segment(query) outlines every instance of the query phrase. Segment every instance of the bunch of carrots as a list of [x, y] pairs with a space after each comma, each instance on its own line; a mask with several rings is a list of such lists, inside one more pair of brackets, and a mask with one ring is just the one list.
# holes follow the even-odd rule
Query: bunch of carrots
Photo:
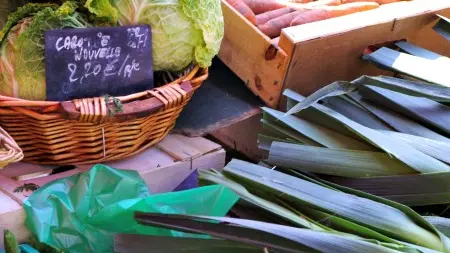
[[315, 1], [311, 0], [225, 0], [248, 20], [259, 28], [263, 33], [272, 38], [280, 36], [282, 29], [287, 27], [305, 24], [346, 15], [378, 8], [380, 5], [403, 1], [405, 0], [319, 0]]

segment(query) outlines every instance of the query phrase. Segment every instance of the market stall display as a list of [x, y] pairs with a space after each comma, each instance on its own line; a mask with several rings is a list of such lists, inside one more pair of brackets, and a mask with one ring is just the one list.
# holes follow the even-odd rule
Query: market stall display
[[[92, 163], [120, 159], [137, 153], [157, 143], [171, 131], [179, 114], [197, 89], [208, 76], [208, 68], [214, 55], [218, 52], [223, 33], [223, 20], [219, 2], [215, 0], [181, 1], [171, 5], [170, 1], [154, 3], [150, 2], [140, 9], [133, 9], [140, 15], [132, 15], [143, 19], [129, 20], [133, 13], [124, 13], [131, 10], [114, 2], [105, 1], [101, 6], [93, 0], [82, 4], [76, 1], [65, 1], [62, 5], [52, 4], [27, 4], [11, 15], [1, 34], [0, 41], [1, 45], [0, 102], [2, 106], [0, 123], [18, 143], [24, 152], [26, 162], [46, 164], [69, 164]], [[45, 101], [50, 90], [47, 86], [54, 86], [46, 75], [44, 51], [49, 48], [44, 38], [46, 31], [58, 29], [132, 25], [133, 24], [147, 24], [151, 26], [152, 36], [152, 56], [156, 88], [139, 92], [121, 91], [127, 95], [110, 96], [107, 90], [101, 90], [94, 96], [78, 98], [67, 101]], [[67, 64], [67, 77], [70, 81], [97, 76], [100, 72], [106, 77], [112, 67], [103, 69], [86, 62], [84, 66], [86, 74], [80, 78], [74, 72], [73, 64]], [[63, 46], [75, 50], [75, 61], [77, 48], [89, 43], [89, 38], [79, 39], [72, 37]], [[125, 66], [125, 61], [118, 71], [140, 70], [139, 64], [134, 62]], [[82, 58], [102, 57], [101, 50], [91, 52], [83, 51]], [[116, 48], [113, 55], [120, 54], [121, 50]], [[164, 22], [160, 22], [160, 17], [165, 15]], [[210, 8], [200, 8], [206, 4]], [[198, 15], [208, 17], [201, 19]], [[106, 58], [111, 54], [105, 52]]]
[[[432, 28], [440, 18], [434, 14], [438, 13], [448, 17], [450, 13], [450, 5], [449, 1], [431, 0], [425, 0], [401, 1], [382, 5], [375, 9], [290, 27], [290, 21], [283, 25], [278, 22], [279, 17], [271, 20], [280, 27], [287, 27], [267, 35], [256, 26], [249, 21], [227, 2], [223, 0], [222, 5], [225, 23], [225, 34], [219, 55], [220, 59], [245, 82], [247, 86], [269, 106], [273, 108], [281, 107], [285, 104], [281, 95], [284, 90], [289, 88], [304, 95], [309, 95], [318, 89], [336, 80], [351, 80], [359, 76], [363, 73], [370, 75], [381, 74], [379, 70], [372, 68], [359, 59], [366, 48], [371, 45], [394, 42], [400, 40], [405, 40], [444, 55], [450, 55], [450, 50], [444, 46], [445, 39], [434, 33]], [[331, 9], [339, 9], [339, 6], [315, 7], [310, 12], [320, 12], [320, 8]], [[259, 19], [261, 23], [267, 20], [273, 13], [262, 13]], [[288, 9], [280, 9], [273, 11], [277, 15]], [[324, 14], [318, 14], [313, 17], [329, 17]], [[312, 2], [301, 5], [310, 5], [317, 2]], [[356, 6], [361, 3], [347, 3]], [[292, 12], [284, 15], [295, 16]]]

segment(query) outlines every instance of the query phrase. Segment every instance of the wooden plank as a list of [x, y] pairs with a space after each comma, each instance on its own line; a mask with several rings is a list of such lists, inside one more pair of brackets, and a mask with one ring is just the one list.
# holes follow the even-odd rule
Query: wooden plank
[[11, 178], [34, 173], [42, 172], [46, 172], [53, 169], [55, 167], [53, 166], [44, 166], [26, 163], [20, 162], [16, 163], [13, 163], [9, 164], [2, 170], [0, 170], [0, 174], [7, 177]]
[[231, 150], [234, 150], [244, 155], [248, 158], [256, 162], [266, 158], [268, 154], [264, 151], [258, 148], [257, 138], [258, 134], [262, 132], [263, 129], [260, 121], [263, 114], [259, 114], [225, 128], [223, 128], [210, 134], [222, 144]]
[[[436, 22], [431, 22], [423, 27], [420, 31], [416, 33], [409, 36], [408, 39], [409, 42], [416, 45], [430, 50], [441, 55], [448, 56], [450, 57], [450, 42], [443, 37], [439, 34], [435, 32], [432, 28]], [[450, 8], [447, 9], [440, 12], [444, 17], [450, 17]]]
[[[353, 14], [340, 17], [283, 29], [282, 33], [288, 38], [298, 47], [300, 43], [316, 40], [343, 34], [370, 27], [386, 24], [390, 24], [391, 32], [395, 33], [402, 30], [405, 24], [409, 29], [413, 23], [408, 22], [404, 24], [396, 23], [403, 20], [412, 19], [420, 25], [413, 27], [420, 29], [425, 25], [438, 19], [435, 14], [446, 10], [450, 8], [450, 2], [439, 0], [414, 0], [395, 3], [384, 5], [377, 9]], [[280, 37], [280, 47], [286, 50], [282, 45]], [[293, 53], [292, 51], [284, 51], [288, 54]], [[372, 36], [371, 34], [365, 33], [366, 36]], [[396, 21], [395, 25], [392, 23]]]
[[178, 159], [184, 161], [196, 158], [204, 154], [218, 150], [222, 148], [221, 146], [204, 138], [200, 137], [188, 137], [181, 135], [177, 134], [173, 134], [168, 138], [157, 144], [157, 147], [176, 157], [185, 157], [185, 159]]
[[55, 180], [61, 179], [62, 178], [69, 177], [76, 174], [89, 170], [90, 169], [82, 169], [76, 168], [74, 169], [56, 174], [43, 177], [36, 178], [25, 180], [20, 182], [20, 184], [33, 183], [39, 186], [42, 186]]
[[[285, 80], [284, 89], [289, 88], [306, 96], [326, 85], [337, 80], [352, 80], [364, 74], [369, 75], [377, 75], [383, 72], [360, 59], [365, 48], [369, 45], [408, 38], [413, 35], [419, 36], [422, 28], [430, 25], [437, 20], [434, 13], [441, 9], [450, 9], [450, 2], [437, 0], [424, 1], [416, 0], [421, 3], [413, 5], [415, 1], [392, 6], [367, 12], [354, 14], [343, 17], [285, 29], [283, 33], [295, 46], [287, 75]], [[281, 99], [279, 108], [283, 109], [285, 99]], [[282, 43], [283, 38], [280, 38], [280, 48]], [[405, 8], [406, 4], [412, 8]]]
[[156, 145], [156, 147], [162, 150], [176, 159], [176, 161], [187, 161], [202, 155], [198, 150], [191, 146], [188, 142], [184, 142], [173, 135], [170, 135], [165, 138], [160, 142]]
[[[4, 229], [8, 229], [15, 234], [16, 238], [20, 243], [25, 242], [28, 238], [30, 234], [24, 225], [23, 225], [26, 217], [25, 212], [21, 205], [4, 193], [0, 191], [0, 238], [4, 238], [3, 237], [3, 233]], [[3, 239], [0, 239], [0, 249], [4, 247], [3, 243]]]
[[0, 191], [1, 191], [10, 197], [14, 200], [19, 203], [22, 203], [25, 198], [27, 197], [27, 193], [25, 192], [20, 193], [18, 192], [14, 192], [16, 188], [21, 186], [22, 185], [18, 182], [12, 179], [0, 175]]
[[173, 190], [187, 178], [195, 169], [199, 170], [215, 168], [213, 169], [221, 170], [225, 165], [225, 152], [222, 148], [221, 150], [210, 153], [202, 156], [191, 161], [178, 162], [170, 166], [162, 168], [157, 168], [150, 170], [141, 173], [141, 177], [145, 180], [149, 188], [151, 193], [158, 193], [169, 192]]
[[288, 58], [285, 52], [272, 43], [271, 39], [263, 34], [254, 26], [233, 9], [225, 0], [222, 0], [222, 7], [225, 23], [225, 33], [219, 54], [219, 58], [235, 73], [242, 79], [251, 90], [270, 106], [275, 107], [279, 98], [284, 76], [288, 65]]

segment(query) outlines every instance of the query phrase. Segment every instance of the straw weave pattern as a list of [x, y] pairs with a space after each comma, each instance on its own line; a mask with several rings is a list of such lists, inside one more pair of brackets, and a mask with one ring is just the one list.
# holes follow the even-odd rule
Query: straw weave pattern
[[[28, 101], [15, 98], [0, 96], [0, 125], [8, 132], [23, 151], [24, 156], [23, 161], [30, 163], [48, 165], [61, 165], [90, 164], [121, 159], [138, 153], [160, 141], [173, 129], [176, 120], [184, 107], [190, 100], [194, 91], [200, 87], [202, 83], [208, 76], [208, 70], [196, 67], [187, 75], [171, 83], [153, 90], [118, 98], [124, 105], [151, 98], [155, 98], [163, 103], [163, 107], [149, 115], [133, 117], [120, 121], [108, 112], [108, 106], [111, 102], [101, 98], [78, 99], [70, 102], [80, 116], [76, 119], [71, 119], [61, 112], [61, 103], [48, 101]], [[192, 92], [187, 93], [181, 87], [182, 82], [189, 82], [192, 87]], [[0, 153], [0, 168], [2, 164], [2, 153]], [[17, 155], [13, 156], [9, 158], [20, 158]]]

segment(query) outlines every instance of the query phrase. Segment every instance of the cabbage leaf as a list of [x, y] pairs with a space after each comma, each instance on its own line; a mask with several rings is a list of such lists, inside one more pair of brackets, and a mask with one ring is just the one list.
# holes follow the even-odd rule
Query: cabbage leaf
[[27, 4], [11, 15], [9, 20], [2, 33], [6, 35], [2, 41], [0, 49], [0, 91], [2, 95], [17, 97], [30, 100], [46, 100], [45, 66], [44, 57], [45, 46], [44, 41], [44, 33], [49, 30], [67, 28], [82, 28], [91, 26], [86, 16], [76, 11], [79, 6], [76, 2], [67, 1], [61, 6], [56, 8], [52, 5]]
[[[214, 56], [218, 53], [224, 33], [224, 22], [221, 9], [220, 0], [108, 0], [117, 10], [120, 25], [148, 24], [152, 27], [153, 53], [153, 66], [155, 71], [179, 71], [187, 67], [192, 63], [196, 63], [201, 67], [209, 67]], [[85, 3], [90, 6], [101, 5], [97, 2], [103, 2], [106, 0], [89, 0]]]

